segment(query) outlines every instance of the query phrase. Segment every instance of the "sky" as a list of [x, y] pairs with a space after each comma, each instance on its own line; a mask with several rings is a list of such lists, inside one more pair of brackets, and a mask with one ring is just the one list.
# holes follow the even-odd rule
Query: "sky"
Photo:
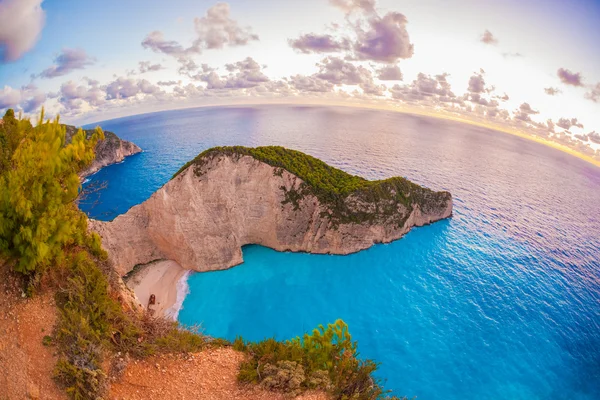
[[107, 0], [100, 2], [73, 0], [0, 0], [0, 112], [11, 107], [33, 116], [44, 106], [47, 115], [61, 114], [61, 121], [79, 125], [139, 113], [198, 106], [242, 104], [330, 104], [382, 108], [462, 120], [523, 134], [560, 144], [600, 161], [600, 0], [290, 0], [286, 1], [264, 0], [219, 2], [182, 0]]

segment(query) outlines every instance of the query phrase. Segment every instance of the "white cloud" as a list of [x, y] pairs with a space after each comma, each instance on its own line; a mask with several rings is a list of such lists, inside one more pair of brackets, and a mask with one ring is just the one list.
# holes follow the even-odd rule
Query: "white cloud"
[[86, 54], [85, 49], [74, 49], [64, 48], [60, 54], [54, 59], [54, 65], [53, 65], [41, 72], [39, 76], [43, 78], [52, 78], [62, 76], [78, 69], [83, 69], [87, 66], [95, 64], [95, 59]]
[[42, 0], [5, 0], [0, 2], [0, 63], [15, 61], [22, 57], [25, 53], [32, 49], [37, 42], [41, 34], [45, 21], [45, 13], [41, 6]]

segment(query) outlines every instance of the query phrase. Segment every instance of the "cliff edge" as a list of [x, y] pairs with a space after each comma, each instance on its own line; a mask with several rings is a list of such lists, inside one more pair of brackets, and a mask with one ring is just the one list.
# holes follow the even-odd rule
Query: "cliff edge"
[[[97, 143], [95, 150], [96, 158], [89, 167], [80, 173], [81, 178], [91, 175], [106, 166], [123, 161], [125, 157], [139, 153], [143, 150], [131, 142], [121, 139], [112, 132], [104, 131], [105, 139]], [[78, 128], [69, 125], [65, 125], [66, 131], [66, 141], [68, 144], [77, 132]], [[94, 132], [94, 130], [83, 130], [89, 138]]]
[[173, 260], [186, 269], [208, 271], [225, 269], [242, 263], [242, 245], [258, 244], [281, 251], [340, 254], [353, 253], [379, 243], [387, 243], [402, 237], [414, 226], [420, 226], [449, 217], [452, 213], [452, 195], [447, 192], [435, 192], [399, 177], [378, 181], [371, 181], [345, 173], [301, 152], [273, 146], [250, 148], [236, 146], [209, 149], [184, 166], [173, 178], [146, 201], [110, 222], [90, 220], [90, 227], [99, 233], [111, 261], [119, 274], [124, 275], [138, 265], [162, 259]]

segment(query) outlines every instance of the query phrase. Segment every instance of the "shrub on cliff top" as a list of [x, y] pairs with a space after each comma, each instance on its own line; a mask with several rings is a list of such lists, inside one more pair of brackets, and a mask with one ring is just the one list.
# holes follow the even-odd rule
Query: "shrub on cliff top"
[[340, 319], [333, 324], [329, 324], [326, 328], [321, 325], [310, 334], [287, 341], [281, 342], [274, 339], [267, 339], [257, 343], [247, 342], [240, 338], [233, 343], [234, 349], [248, 353], [251, 357], [241, 365], [238, 379], [245, 383], [256, 383], [268, 388], [294, 394], [307, 389], [316, 389], [328, 392], [336, 399], [374, 400], [383, 396], [384, 391], [372, 374], [377, 368], [377, 364], [370, 360], [358, 360], [357, 348], [348, 331], [348, 326]]

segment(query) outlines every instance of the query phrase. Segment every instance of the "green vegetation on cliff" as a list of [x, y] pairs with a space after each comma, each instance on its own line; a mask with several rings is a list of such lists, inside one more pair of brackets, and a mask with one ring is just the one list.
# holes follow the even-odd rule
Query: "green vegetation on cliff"
[[[275, 174], [280, 174], [285, 170], [301, 179], [303, 183], [297, 189], [285, 190], [286, 199], [284, 203], [291, 203], [298, 210], [302, 198], [309, 194], [315, 195], [328, 209], [328, 216], [336, 223], [358, 223], [375, 221], [381, 218], [390, 218], [391, 222], [403, 225], [416, 204], [424, 211], [445, 209], [452, 196], [447, 192], [436, 192], [413, 183], [403, 177], [394, 177], [383, 180], [371, 181], [345, 172], [331, 166], [316, 158], [298, 151], [278, 146], [271, 146], [251, 148], [240, 146], [217, 147], [206, 150], [182, 167], [174, 176], [175, 177], [190, 166], [194, 166], [196, 174], [202, 174], [202, 167], [209, 161], [220, 156], [231, 156], [236, 157], [249, 156], [276, 168]], [[408, 211], [404, 213], [398, 210], [402, 207]]]
[[[378, 365], [371, 360], [362, 360], [358, 359], [357, 343], [353, 342], [346, 323], [340, 319], [326, 327], [321, 325], [309, 334], [286, 341], [279, 341], [268, 339], [256, 343], [246, 342], [241, 338], [236, 339], [233, 345], [235, 349], [248, 353], [250, 357], [241, 366], [238, 380], [244, 383], [256, 383], [267, 389], [285, 392], [296, 395], [307, 389], [315, 389], [327, 392], [335, 399], [372, 400], [382, 398], [385, 392], [381, 386], [372, 376]], [[389, 399], [401, 400], [395, 397]]]

